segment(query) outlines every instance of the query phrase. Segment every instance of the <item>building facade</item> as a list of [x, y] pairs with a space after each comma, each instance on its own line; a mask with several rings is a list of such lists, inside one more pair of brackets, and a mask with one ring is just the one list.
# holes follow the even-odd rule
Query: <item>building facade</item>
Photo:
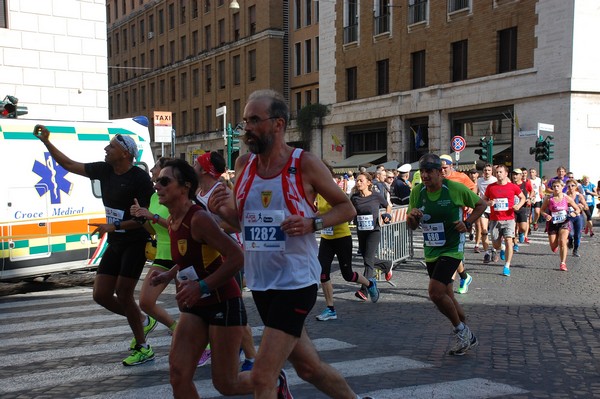
[[[554, 136], [554, 160], [544, 164], [544, 174], [553, 176], [558, 165], [564, 165], [579, 177], [585, 173], [596, 179], [600, 176], [587, 161], [600, 149], [600, 125], [596, 110], [600, 102], [600, 76], [593, 70], [599, 58], [595, 42], [600, 33], [600, 5], [589, 1], [531, 0], [451, 0], [363, 1], [345, 0], [337, 3], [321, 2], [321, 17], [330, 16], [335, 19], [335, 28], [320, 24], [321, 56], [320, 83], [321, 101], [330, 106], [331, 112], [323, 121], [324, 158], [343, 168], [363, 163], [396, 160], [401, 163], [416, 161], [424, 152], [451, 153], [451, 138], [458, 135], [466, 139], [467, 147], [461, 154], [460, 161], [471, 166], [478, 156], [473, 153], [482, 137], [494, 138], [494, 163], [506, 163], [514, 167], [539, 167], [529, 152], [537, 137], [538, 123], [554, 125], [554, 132], [542, 131], [542, 136]], [[342, 141], [343, 153], [329, 150], [336, 145], [333, 136]], [[335, 50], [335, 56], [324, 59]]]
[[107, 79], [105, 2], [101, 0], [43, 0], [21, 0], [17, 1], [0, 0], [0, 96], [11, 95], [18, 98], [19, 104], [28, 108], [27, 118], [62, 120], [101, 121], [108, 119], [108, 86]]
[[[154, 111], [170, 111], [176, 135], [174, 155], [190, 160], [201, 151], [224, 151], [224, 122], [235, 127], [241, 120], [246, 98], [254, 89], [273, 88], [289, 96], [288, 57], [289, 40], [287, 25], [289, 12], [287, 2], [240, 1], [240, 9], [231, 9], [229, 0], [108, 0], [106, 8], [108, 27], [109, 101], [112, 118], [142, 114], [152, 117]], [[226, 106], [226, 117], [216, 115], [216, 110]], [[157, 155], [161, 149], [155, 148]]]
[[[287, 141], [306, 147], [341, 169], [385, 161], [414, 162], [425, 152], [452, 153], [451, 140], [455, 136], [462, 136], [467, 144], [458, 161], [466, 167], [474, 165], [478, 158], [474, 151], [483, 137], [494, 139], [494, 162], [517, 167], [538, 167], [529, 151], [539, 134], [553, 136], [554, 159], [544, 164], [543, 174], [553, 175], [557, 166], [564, 165], [578, 175], [586, 173], [598, 178], [585, 161], [600, 148], [600, 121], [595, 112], [599, 104], [600, 79], [594, 69], [600, 53], [591, 51], [600, 32], [600, 4], [582, 0], [341, 0], [239, 1], [240, 9], [230, 10], [228, 0], [108, 0], [107, 5], [110, 110], [112, 118], [144, 114], [151, 118], [153, 111], [172, 111], [176, 134], [176, 155], [191, 159], [197, 150], [223, 150], [223, 117], [215, 117], [216, 108], [227, 106], [227, 124], [240, 122], [246, 97], [255, 89], [270, 88], [283, 92], [293, 113]], [[317, 121], [309, 135], [298, 132], [296, 119], [305, 106], [317, 103], [327, 105], [328, 115]], [[554, 132], [537, 130], [540, 123], [553, 126]]]

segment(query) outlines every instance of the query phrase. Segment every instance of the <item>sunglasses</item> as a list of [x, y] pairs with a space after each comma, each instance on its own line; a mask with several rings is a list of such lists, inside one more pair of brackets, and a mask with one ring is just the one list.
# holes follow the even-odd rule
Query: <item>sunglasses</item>
[[162, 185], [160, 186], [166, 187], [174, 180], [169, 177], [165, 176], [162, 176], [156, 180], [156, 183]]

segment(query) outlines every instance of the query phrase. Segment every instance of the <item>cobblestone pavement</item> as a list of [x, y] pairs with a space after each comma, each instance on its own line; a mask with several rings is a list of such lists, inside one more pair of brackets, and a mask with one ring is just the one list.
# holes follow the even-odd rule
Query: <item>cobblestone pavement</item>
[[[423, 266], [418, 260], [423, 253], [417, 249], [414, 260], [396, 265], [392, 280], [395, 286], [380, 281], [381, 299], [377, 304], [359, 302], [354, 296], [355, 287], [343, 281], [337, 269], [333, 274], [337, 320], [319, 322], [314, 318], [325, 306], [321, 295], [307, 322], [307, 328], [323, 359], [340, 370], [359, 395], [373, 394], [377, 398], [479, 398], [500, 396], [510, 398], [600, 398], [600, 277], [597, 271], [600, 254], [598, 238], [584, 237], [580, 258], [568, 257], [569, 272], [558, 271], [558, 256], [550, 252], [544, 233], [536, 232], [514, 257], [511, 277], [502, 277], [502, 264], [482, 264], [483, 254], [474, 254], [470, 243], [466, 258], [467, 271], [474, 277], [469, 292], [458, 297], [468, 315], [468, 324], [480, 340], [479, 346], [462, 357], [447, 356], [446, 352], [453, 342], [450, 325], [427, 298], [427, 277]], [[91, 299], [91, 275], [54, 277], [47, 283], [0, 284], [0, 398], [170, 398], [167, 355], [170, 338], [162, 325], [152, 334], [150, 341], [157, 355], [156, 361], [137, 367], [123, 368], [119, 361], [126, 356], [130, 333], [124, 320], [101, 309]], [[298, 380], [288, 364], [292, 392], [296, 398], [325, 398], [315, 388]], [[211, 370], [207, 366], [197, 369], [196, 380], [203, 397], [219, 397], [209, 380]], [[255, 343], [259, 343], [260, 323], [249, 293], [244, 293], [251, 323], [255, 331]], [[174, 290], [170, 287], [161, 299], [163, 305], [175, 313]], [[421, 239], [414, 237], [417, 248]], [[357, 256], [355, 266], [362, 263]]]

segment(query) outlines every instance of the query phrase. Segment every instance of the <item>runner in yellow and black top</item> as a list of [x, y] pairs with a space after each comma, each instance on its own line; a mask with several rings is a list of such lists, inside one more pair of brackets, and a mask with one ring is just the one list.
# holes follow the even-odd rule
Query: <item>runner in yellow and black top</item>
[[[352, 270], [352, 235], [347, 221], [338, 225], [321, 229], [321, 238], [319, 247], [318, 258], [322, 269], [321, 274], [321, 285], [327, 306], [315, 319], [322, 321], [337, 319], [337, 314], [335, 310], [333, 299], [333, 290], [330, 275], [333, 258], [337, 255], [340, 270], [345, 281], [361, 284], [368, 287], [368, 292], [372, 302], [377, 302], [379, 298], [379, 291], [374, 278], [368, 279], [364, 276]], [[317, 206], [319, 215], [325, 214], [332, 208], [322, 196], [317, 195]]]
[[[475, 336], [465, 324], [466, 315], [454, 296], [452, 277], [464, 256], [465, 233], [470, 231], [471, 225], [486, 210], [486, 204], [477, 195], [462, 184], [445, 179], [442, 173], [442, 162], [439, 156], [432, 154], [425, 154], [419, 161], [422, 183], [412, 189], [407, 217], [407, 224], [413, 230], [420, 226], [423, 232], [425, 261], [430, 279], [428, 290], [430, 298], [438, 308], [452, 323], [457, 341], [455, 346], [449, 351], [449, 355], [463, 355], [471, 348], [477, 346], [478, 342]], [[463, 221], [463, 207], [473, 208], [471, 215]]]

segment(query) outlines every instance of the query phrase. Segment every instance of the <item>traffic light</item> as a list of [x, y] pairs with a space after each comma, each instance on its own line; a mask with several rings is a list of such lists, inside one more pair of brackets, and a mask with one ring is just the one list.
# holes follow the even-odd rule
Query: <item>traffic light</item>
[[233, 169], [233, 163], [232, 154], [240, 150], [239, 144], [241, 135], [239, 131], [237, 126], [235, 130], [231, 128], [231, 124], [228, 124], [227, 131], [227, 160], [228, 168]]
[[548, 140], [552, 137], [549, 136], [544, 143], [544, 160], [547, 161], [554, 159], [553, 154], [554, 154], [554, 150], [552, 148], [555, 144]]
[[540, 138], [536, 141], [535, 154], [535, 161], [539, 162], [544, 161], [546, 161], [545, 156], [546, 156], [545, 143], [547, 142]]
[[17, 105], [19, 99], [8, 94], [0, 104], [0, 118], [16, 118], [19, 116], [24, 115], [28, 113], [27, 107]]
[[488, 140], [484, 137], [482, 137], [479, 144], [480, 148], [474, 151], [475, 154], [479, 155], [479, 159], [487, 164], [487, 163], [491, 163], [491, 155], [489, 151], [489, 144]]

